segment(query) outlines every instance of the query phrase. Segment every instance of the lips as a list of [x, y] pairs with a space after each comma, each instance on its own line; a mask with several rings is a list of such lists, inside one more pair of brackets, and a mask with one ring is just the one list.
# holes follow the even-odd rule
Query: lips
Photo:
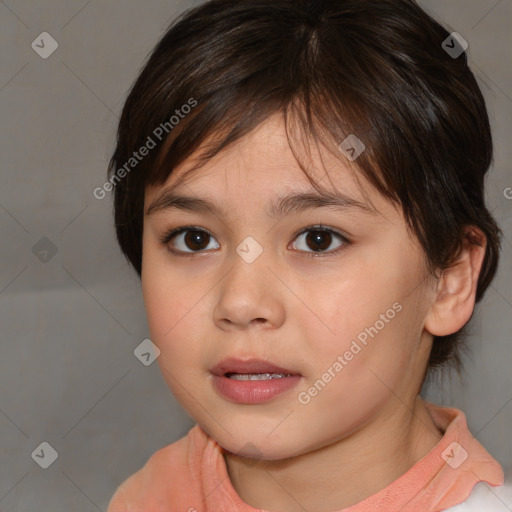
[[245, 360], [234, 358], [226, 358], [210, 369], [211, 373], [217, 376], [225, 376], [228, 374], [236, 373], [241, 374], [263, 374], [267, 373], [272, 374], [300, 375], [300, 373], [261, 359], [251, 359]]
[[[302, 378], [301, 374], [295, 371], [261, 359], [249, 359], [245, 360], [233, 358], [227, 358], [211, 368], [212, 378], [212, 385], [218, 395], [224, 399], [237, 404], [254, 405], [266, 403], [291, 390], [298, 385]], [[259, 374], [258, 377], [252, 375], [255, 379], [251, 378], [251, 374]], [[233, 374], [239, 374], [238, 378]]]

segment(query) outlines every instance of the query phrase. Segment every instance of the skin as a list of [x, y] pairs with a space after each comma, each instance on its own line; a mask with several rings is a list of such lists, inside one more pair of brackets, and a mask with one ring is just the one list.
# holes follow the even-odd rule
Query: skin
[[[225, 216], [170, 209], [144, 216], [142, 284], [151, 337], [162, 353], [157, 360], [167, 384], [182, 406], [212, 438], [226, 450], [224, 457], [231, 483], [243, 501], [256, 508], [285, 512], [325, 512], [351, 506], [389, 485], [429, 452], [442, 438], [419, 395], [433, 336], [454, 333], [468, 321], [473, 311], [477, 280], [486, 245], [464, 247], [458, 265], [437, 279], [427, 274], [423, 251], [408, 231], [401, 211], [366, 184], [364, 191], [379, 214], [368, 215], [356, 210], [337, 211], [319, 207], [274, 220], [265, 213], [270, 201], [293, 190], [315, 192], [290, 150], [281, 116], [275, 115], [199, 169], [175, 192], [214, 199], [228, 209]], [[220, 397], [212, 386], [211, 366], [228, 357], [266, 359], [302, 374], [300, 384], [266, 403], [255, 405], [237, 404]], [[330, 192], [338, 191], [364, 202], [362, 190], [348, 168], [349, 160], [318, 150], [312, 152], [310, 174]], [[372, 326], [397, 301], [403, 308], [307, 405], [299, 402], [297, 394], [308, 390], [332, 365], [363, 329]], [[326, 237], [324, 255], [308, 258], [307, 254], [319, 254], [300, 232], [318, 224], [342, 232], [351, 241], [338, 252], [333, 252], [344, 244], [334, 235]], [[180, 235], [166, 246], [159, 241], [167, 230], [181, 226], [196, 226], [208, 231], [201, 254]], [[250, 235], [263, 247], [263, 253], [250, 265], [236, 253], [237, 246]], [[146, 189], [146, 208], [194, 162], [192, 158], [176, 169], [164, 185]], [[258, 460], [245, 459], [247, 442], [257, 447]], [[172, 254], [168, 248], [190, 252], [184, 257]]]

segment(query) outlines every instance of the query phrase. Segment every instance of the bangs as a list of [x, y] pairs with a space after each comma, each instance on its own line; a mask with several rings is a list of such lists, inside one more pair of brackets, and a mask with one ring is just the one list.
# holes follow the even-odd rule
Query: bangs
[[341, 165], [351, 173], [367, 203], [375, 208], [366, 192], [361, 177], [371, 184], [383, 195], [398, 204], [400, 200], [383, 180], [378, 166], [373, 158], [368, 134], [365, 130], [364, 150], [356, 159], [348, 158], [346, 153], [340, 150], [340, 144], [357, 131], [360, 135], [366, 128], [359, 111], [357, 127], [336, 115], [340, 109], [346, 117], [351, 114], [346, 105], [334, 105], [336, 97], [327, 100], [324, 95], [321, 100], [307, 91], [302, 98], [290, 98], [285, 94], [271, 96], [269, 91], [258, 89], [253, 91], [240, 88], [237, 98], [232, 98], [225, 94], [220, 98], [212, 98], [206, 103], [201, 104], [183, 120], [164, 140], [156, 157], [154, 165], [146, 170], [143, 186], [161, 186], [181, 166], [186, 165], [186, 171], [178, 173], [176, 185], [183, 182], [192, 174], [221, 152], [250, 133], [274, 115], [282, 115], [289, 146], [298, 164], [314, 188], [320, 192], [324, 190], [307, 171], [311, 169], [311, 145], [316, 146], [320, 157], [325, 150], [339, 160]]

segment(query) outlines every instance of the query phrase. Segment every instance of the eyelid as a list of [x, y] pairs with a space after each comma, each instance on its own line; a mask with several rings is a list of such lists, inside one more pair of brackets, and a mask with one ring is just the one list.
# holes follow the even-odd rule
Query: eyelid
[[349, 243], [349, 235], [333, 227], [327, 225], [321, 224], [313, 224], [315, 225], [310, 225], [300, 229], [294, 236], [294, 239], [300, 235], [309, 231], [320, 231], [331, 232], [337, 235]]

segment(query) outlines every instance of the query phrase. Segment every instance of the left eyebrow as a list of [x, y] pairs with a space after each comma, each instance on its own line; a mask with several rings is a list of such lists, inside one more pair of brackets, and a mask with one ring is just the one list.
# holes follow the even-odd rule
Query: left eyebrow
[[[328, 208], [338, 211], [357, 210], [368, 215], [377, 215], [378, 213], [375, 209], [355, 199], [340, 193], [336, 194], [325, 193], [321, 194], [311, 193], [292, 193], [277, 199], [271, 203], [267, 215], [273, 218], [279, 218], [293, 213], [297, 213], [316, 208]], [[222, 206], [216, 202], [206, 198], [178, 195], [169, 190], [164, 192], [146, 209], [145, 216], [166, 210], [177, 209], [207, 214], [212, 214], [219, 217], [227, 217], [226, 212]]]

